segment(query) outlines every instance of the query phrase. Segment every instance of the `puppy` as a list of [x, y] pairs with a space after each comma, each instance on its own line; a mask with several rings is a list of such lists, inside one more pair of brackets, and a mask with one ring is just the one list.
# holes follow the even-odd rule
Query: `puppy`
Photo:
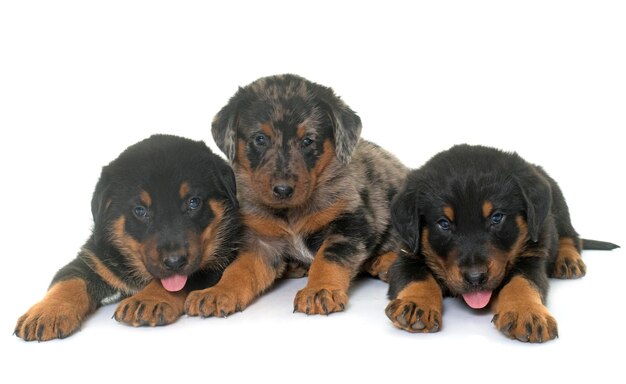
[[116, 159], [103, 168], [92, 199], [92, 209], [94, 224], [91, 235], [75, 259], [57, 272], [45, 297], [19, 318], [14, 334], [23, 339], [43, 341], [66, 337], [78, 330], [85, 318], [99, 307], [123, 299], [114, 314], [115, 320], [135, 326], [147, 325], [154, 326], [172, 323], [183, 314], [183, 306], [188, 291], [195, 288], [204, 288], [216, 282], [222, 270], [236, 256], [233, 244], [240, 227], [238, 216], [234, 175], [230, 166], [203, 143], [168, 135], [155, 135], [128, 148]]
[[586, 269], [580, 255], [581, 249], [614, 249], [614, 244], [580, 239], [571, 224], [567, 205], [557, 183], [541, 168], [527, 162], [516, 154], [481, 146], [458, 145], [435, 156], [419, 169], [412, 171], [392, 204], [392, 220], [405, 245], [405, 251], [392, 267], [390, 273], [389, 303], [385, 313], [397, 327], [412, 332], [436, 332], [441, 326], [442, 296], [461, 296], [471, 308], [484, 308], [491, 302], [495, 314], [492, 322], [506, 336], [524, 341], [543, 342], [557, 337], [557, 322], [544, 305], [548, 288], [548, 277], [577, 278], [585, 275]]
[[216, 286], [190, 295], [186, 303], [186, 314], [205, 316], [224, 316], [243, 309], [278, 278], [299, 271], [308, 271], [308, 283], [294, 298], [294, 311], [310, 314], [327, 314], [343, 310], [348, 302], [348, 289], [353, 278], [360, 270], [385, 279], [389, 265], [395, 258], [396, 234], [390, 223], [389, 205], [408, 171], [395, 157], [372, 143], [360, 139], [361, 120], [331, 89], [294, 75], [281, 75], [262, 78], [239, 90], [216, 116], [212, 125], [213, 138], [232, 163], [236, 176], [241, 214], [245, 229], [241, 252]]

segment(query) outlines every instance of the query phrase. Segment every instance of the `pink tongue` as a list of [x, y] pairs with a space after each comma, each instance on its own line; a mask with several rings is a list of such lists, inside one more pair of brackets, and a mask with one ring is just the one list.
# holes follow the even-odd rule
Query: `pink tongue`
[[474, 291], [476, 292], [471, 292], [463, 294], [463, 297], [466, 303], [472, 308], [477, 309], [484, 308], [489, 302], [490, 298], [492, 294], [492, 291]]
[[161, 279], [161, 283], [166, 290], [172, 292], [180, 291], [184, 287], [187, 280], [187, 276], [179, 275], [174, 275], [167, 278]]

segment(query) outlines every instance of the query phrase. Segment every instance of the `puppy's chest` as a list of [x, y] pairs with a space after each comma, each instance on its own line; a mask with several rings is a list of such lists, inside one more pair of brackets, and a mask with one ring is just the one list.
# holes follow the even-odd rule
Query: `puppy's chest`
[[286, 259], [295, 259], [307, 264], [311, 263], [322, 243], [326, 234], [326, 229], [313, 234], [300, 232], [289, 226], [285, 226], [284, 234], [279, 238], [273, 239], [280, 249], [281, 256]]
[[311, 263], [315, 255], [316, 250], [311, 248], [307, 243], [308, 238], [304, 236], [297, 234], [293, 233], [290, 237], [285, 238], [286, 247], [284, 249], [283, 256], [286, 258], [290, 258], [298, 260], [308, 264]]
[[283, 215], [254, 215], [253, 210], [249, 214], [244, 213], [244, 223], [253, 233], [253, 238], [260, 240], [266, 253], [271, 253], [273, 257], [291, 258], [299, 260], [305, 263], [310, 263], [326, 238], [331, 230], [332, 222], [343, 213], [348, 205], [347, 200], [336, 200], [323, 208], [307, 212], [288, 212]]
[[295, 259], [307, 264], [311, 263], [326, 236], [327, 228], [318, 228], [318, 230], [312, 233], [302, 230], [302, 226], [297, 224], [291, 223], [286, 220], [272, 220], [271, 222], [266, 220], [263, 224], [248, 222], [249, 229], [252, 229], [252, 236], [266, 253], [273, 258]]

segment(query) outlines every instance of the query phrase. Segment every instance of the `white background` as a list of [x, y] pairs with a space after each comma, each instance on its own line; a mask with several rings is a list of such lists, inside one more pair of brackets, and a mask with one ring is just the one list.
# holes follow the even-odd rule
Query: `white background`
[[457, 143], [486, 144], [513, 151], [542, 166], [561, 184], [569, 204], [574, 225], [583, 236], [626, 244], [623, 228], [625, 143], [619, 134], [626, 126], [626, 8], [622, 1], [444, 1], [422, 2], [258, 1], [173, 2], [157, 1], [22, 1], [4, 1], [0, 6], [0, 226], [2, 261], [0, 335], [0, 381], [109, 382], [301, 382], [475, 382], [560, 382], [576, 379], [624, 383], [624, 322], [623, 285], [626, 257], [623, 250], [583, 253], [589, 275], [577, 281], [553, 281], [548, 306], [559, 323], [559, 339], [538, 346], [505, 339], [490, 322], [491, 313], [473, 311], [456, 299], [445, 299], [443, 329], [434, 335], [409, 334], [394, 328], [384, 315], [386, 284], [369, 278], [355, 282], [347, 312], [324, 317], [291, 313], [293, 296], [305, 283], [304, 279], [282, 282], [246, 310], [227, 319], [182, 318], [174, 325], [152, 329], [127, 327], [110, 318], [116, 306], [103, 307], [74, 335], [62, 341], [26, 343], [12, 335], [16, 319], [43, 296], [54, 273], [74, 257], [91, 228], [90, 198], [101, 168], [129, 145], [154, 133], [172, 133], [206, 141], [215, 149], [209, 130], [212, 117], [238, 88], [262, 76], [290, 72], [331, 87], [363, 118], [363, 136], [390, 150], [411, 167], [418, 167], [435, 153]]

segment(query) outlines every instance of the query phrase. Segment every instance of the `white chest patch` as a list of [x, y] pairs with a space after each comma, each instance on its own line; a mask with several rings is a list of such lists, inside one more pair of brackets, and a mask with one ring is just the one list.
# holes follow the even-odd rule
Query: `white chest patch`
[[116, 291], [115, 293], [101, 300], [100, 304], [104, 306], [105, 305], [111, 304], [116, 302], [120, 300], [122, 296], [122, 294], [120, 291]]
[[307, 263], [311, 263], [315, 255], [312, 253], [306, 245], [302, 237], [298, 235], [293, 235], [291, 243], [296, 252], [293, 256], [299, 260]]

